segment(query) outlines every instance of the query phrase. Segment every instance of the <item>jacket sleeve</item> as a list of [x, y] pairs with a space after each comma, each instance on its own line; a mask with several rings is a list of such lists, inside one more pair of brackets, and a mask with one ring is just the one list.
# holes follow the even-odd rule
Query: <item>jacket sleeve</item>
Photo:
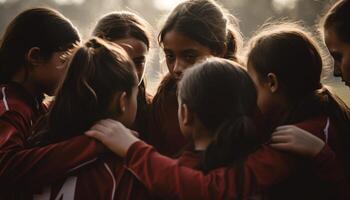
[[[142, 142], [137, 142], [131, 146], [127, 154], [126, 161], [126, 165], [131, 172], [152, 192], [164, 198], [183, 199], [236, 199], [239, 191], [243, 191], [244, 197], [251, 197], [258, 194], [262, 190], [285, 179], [291, 173], [297, 168], [299, 159], [291, 155], [282, 152], [276, 151], [268, 146], [264, 146], [259, 150], [247, 158], [243, 170], [239, 172], [243, 173], [244, 183], [238, 183], [238, 178], [239, 174], [235, 167], [220, 168], [212, 171], [206, 175], [198, 171], [178, 165], [176, 161], [161, 155], [155, 151], [152, 147]], [[332, 156], [327, 153], [322, 156]], [[242, 188], [237, 188], [238, 185], [242, 185]]]
[[2, 189], [12, 187], [17, 187], [24, 186], [27, 188], [33, 185], [32, 182], [36, 182], [35, 186], [45, 185], [54, 181], [73, 170], [90, 162], [92, 162], [103, 149], [96, 141], [85, 136], [79, 136], [66, 141], [41, 147], [31, 148], [29, 149], [25, 148], [25, 137], [20, 129], [21, 129], [20, 119], [17, 119], [13, 114], [11, 123], [2, 116], [0, 119], [0, 186]]

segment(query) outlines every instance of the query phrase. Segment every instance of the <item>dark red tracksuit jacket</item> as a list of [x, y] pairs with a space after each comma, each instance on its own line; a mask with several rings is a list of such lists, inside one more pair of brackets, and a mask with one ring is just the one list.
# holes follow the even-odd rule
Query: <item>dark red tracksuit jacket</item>
[[[275, 150], [267, 145], [263, 145], [263, 147], [249, 156], [244, 165], [244, 183], [242, 187], [245, 199], [249, 199], [257, 194], [264, 192], [264, 194], [272, 199], [345, 199], [344, 182], [344, 171], [337, 161], [336, 154], [326, 146], [320, 154], [311, 161], [291, 154]], [[137, 142], [129, 149], [126, 159], [127, 167], [152, 193], [156, 193], [164, 198], [170, 197], [174, 199], [237, 199], [237, 183], [236, 181], [237, 173], [234, 167], [226, 168], [221, 168], [211, 171], [208, 175], [204, 175], [200, 172], [180, 165], [175, 161], [159, 154], [152, 147], [147, 145], [142, 142]], [[330, 143], [334, 133], [332, 127], [327, 125], [328, 121], [326, 117], [320, 116], [296, 125], [323, 139], [327, 138], [328, 145], [332, 146], [335, 145]]]
[[177, 95], [177, 80], [169, 74], [168, 74], [161, 83], [155, 96], [154, 96], [150, 111], [149, 118], [149, 143], [151, 144], [161, 153], [168, 156], [173, 156], [179, 153], [186, 146], [187, 142], [185, 138], [182, 134], [179, 126], [177, 112], [178, 108]]
[[0, 193], [6, 197], [0, 197], [0, 199], [9, 199], [12, 193], [18, 194], [23, 189], [27, 189], [41, 185], [44, 185], [56, 180], [76, 168], [96, 159], [101, 150], [93, 139], [83, 136], [79, 136], [63, 142], [42, 147], [26, 149], [26, 141], [31, 132], [31, 127], [47, 110], [44, 105], [29, 94], [20, 85], [13, 83], [4, 85], [0, 85], [0, 189]]
[[58, 199], [71, 200], [136, 200], [145, 200], [150, 199], [147, 190], [124, 166], [123, 160], [114, 155], [107, 155], [105, 156], [101, 156], [94, 162], [75, 171], [67, 176], [64, 177], [60, 180], [48, 186], [35, 191], [32, 196], [27, 197], [24, 199], [33, 200], [54, 200]]

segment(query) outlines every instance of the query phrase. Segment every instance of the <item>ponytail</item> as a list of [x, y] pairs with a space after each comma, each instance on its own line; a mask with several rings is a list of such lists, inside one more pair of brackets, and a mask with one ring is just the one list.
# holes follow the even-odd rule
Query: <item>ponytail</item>
[[226, 51], [223, 57], [223, 58], [235, 61], [236, 62], [240, 63], [239, 58], [238, 59], [239, 52], [243, 45], [243, 38], [238, 25], [239, 20], [234, 16], [230, 14], [227, 12], [225, 12], [226, 24]]
[[7, 79], [8, 75], [5, 74], [7, 74], [5, 70], [4, 64], [6, 61], [5, 62], [5, 57], [4, 52], [2, 48], [0, 48], [0, 84], [4, 84], [4, 83], [8, 82]]
[[253, 152], [258, 148], [261, 143], [260, 139], [257, 138], [257, 132], [256, 127], [253, 121], [250, 117], [246, 116], [239, 116], [227, 121], [223, 122], [214, 135], [214, 139], [208, 147], [204, 153], [202, 161], [202, 167], [204, 172], [208, 172], [213, 169], [235, 163], [243, 161], [246, 157], [248, 155]]
[[[248, 155], [256, 150], [262, 143], [261, 134], [257, 133], [256, 126], [252, 119], [255, 115], [257, 111], [257, 103], [256, 105], [257, 96], [255, 86], [247, 72], [237, 63], [221, 58], [210, 58], [204, 62], [186, 70], [179, 84], [178, 93], [179, 98], [182, 104], [186, 104], [188, 108], [191, 112], [195, 113], [199, 120], [209, 132], [208, 136], [212, 139], [211, 143], [207, 148], [204, 153], [201, 161], [200, 168], [206, 173], [213, 169], [233, 164], [238, 170], [244, 170], [243, 165], [244, 161]], [[237, 183], [243, 183], [243, 173], [239, 173]], [[237, 184], [238, 188], [244, 184]], [[240, 188], [236, 191], [242, 191], [242, 188]]]
[[[136, 70], [132, 62], [123, 48], [113, 43], [97, 38], [93, 38], [76, 50], [70, 58], [67, 71], [64, 80], [61, 84], [48, 116], [47, 123], [47, 131], [50, 135], [48, 140], [51, 142], [61, 141], [81, 134], [93, 125], [95, 122], [104, 118], [112, 118], [118, 111], [111, 111], [110, 106], [116, 92], [126, 92], [127, 95], [131, 95], [132, 90], [137, 84], [137, 79]], [[39, 144], [34, 141], [33, 144]], [[35, 131], [40, 132], [40, 130]]]
[[[293, 107], [286, 118], [281, 120], [280, 124], [294, 124], [319, 115], [325, 115], [329, 117], [335, 128], [340, 138], [341, 144], [344, 149], [344, 152], [350, 152], [350, 110], [346, 104], [337, 96], [335, 95], [326, 88], [322, 86], [322, 88], [315, 91], [311, 94], [302, 99], [299, 100]], [[345, 165], [350, 169], [350, 160], [349, 158], [345, 160]]]
[[[328, 89], [324, 88], [323, 88], [320, 93], [319, 95], [325, 99], [324, 106], [325, 113], [327, 114], [335, 125], [335, 127], [339, 136], [345, 151], [343, 152], [350, 152], [350, 110], [346, 104], [337, 96], [331, 93]], [[348, 156], [346, 160], [345, 159], [345, 163], [346, 169], [350, 169], [350, 159]]]
[[229, 165], [233, 165], [237, 172], [236, 180], [237, 184], [237, 199], [243, 199], [244, 171], [244, 162], [248, 155], [254, 152], [260, 145], [262, 143], [260, 138], [257, 137], [257, 132], [256, 127], [253, 121], [250, 117], [246, 116], [239, 116], [223, 123], [215, 134], [214, 139], [203, 154], [201, 166], [204, 173], [208, 173], [212, 169]]
[[239, 50], [242, 42], [241, 35], [234, 29], [229, 27], [227, 30], [226, 49], [225, 56], [224, 54], [223, 58], [239, 62], [239, 60], [237, 56]]

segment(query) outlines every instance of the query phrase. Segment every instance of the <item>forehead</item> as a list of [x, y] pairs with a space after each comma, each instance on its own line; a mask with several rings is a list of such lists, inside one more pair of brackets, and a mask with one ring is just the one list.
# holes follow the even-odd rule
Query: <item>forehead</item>
[[147, 45], [143, 42], [142, 41], [135, 38], [129, 37], [131, 38], [126, 38], [115, 40], [113, 42], [119, 45], [128, 53], [131, 58], [142, 56], [143, 56], [148, 53]]
[[170, 31], [164, 35], [163, 43], [164, 49], [172, 50], [173, 51], [177, 51], [192, 50], [201, 51], [205, 52], [210, 53], [210, 49], [194, 40], [181, 33], [174, 31]]

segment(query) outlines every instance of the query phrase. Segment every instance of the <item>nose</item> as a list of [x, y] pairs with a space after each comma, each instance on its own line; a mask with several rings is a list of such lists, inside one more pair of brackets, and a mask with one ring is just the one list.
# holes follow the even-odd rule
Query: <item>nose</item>
[[175, 62], [173, 70], [174, 75], [177, 77], [181, 77], [182, 74], [185, 68], [183, 63], [182, 63], [178, 58]]

